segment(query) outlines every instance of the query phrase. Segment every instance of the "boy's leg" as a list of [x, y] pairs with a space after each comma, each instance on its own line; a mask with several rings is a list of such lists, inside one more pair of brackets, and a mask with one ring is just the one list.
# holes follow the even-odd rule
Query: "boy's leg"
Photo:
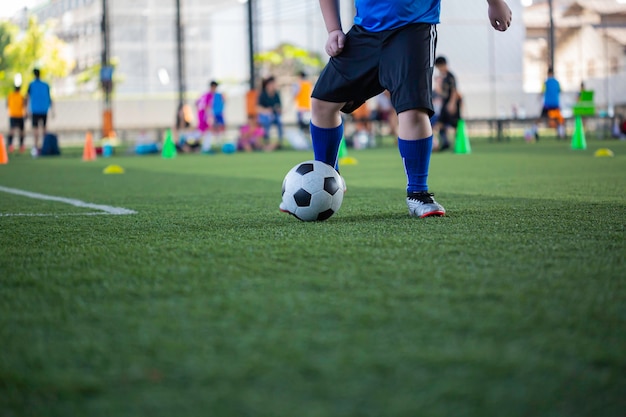
[[321, 161], [338, 169], [337, 158], [339, 149], [343, 135], [343, 125], [339, 110], [346, 104], [329, 102], [313, 98], [312, 101], [311, 134], [315, 160]]
[[40, 130], [40, 122], [41, 122], [38, 116], [34, 115], [32, 115], [32, 125], [33, 133], [34, 145], [35, 149], [38, 149]]
[[43, 114], [45, 115], [42, 115], [39, 121], [40, 131], [40, 135], [37, 139], [35, 145], [35, 146], [38, 150], [40, 149], [39, 144], [39, 139], [43, 140], [44, 139], [47, 132], [47, 115]]
[[298, 109], [296, 114], [297, 116], [297, 124], [300, 129], [303, 129], [303, 124], [304, 126], [303, 119], [303, 115], [302, 111], [299, 110]]
[[9, 131], [9, 133], [7, 137], [7, 144], [8, 150], [9, 152], [13, 152], [14, 148], [13, 147], [13, 133], [15, 129], [12, 126]]
[[409, 110], [399, 114], [399, 129], [398, 148], [403, 161], [407, 178], [407, 204], [411, 215], [418, 217], [441, 216], [445, 215], [445, 209], [433, 199], [433, 195], [428, 192], [428, 177], [433, 138], [431, 124], [427, 113], [420, 110]]
[[[403, 162], [407, 179], [407, 196], [406, 200], [410, 214], [417, 217], [440, 216], [445, 215], [445, 209], [434, 200], [432, 194], [428, 192], [428, 182], [429, 166], [432, 149], [433, 133], [430, 117], [434, 112], [432, 101], [432, 80], [435, 57], [436, 34], [436, 25], [424, 24], [414, 24], [387, 33], [385, 47], [381, 48], [381, 57], [379, 66], [381, 83], [391, 92], [391, 100], [394, 108], [398, 114], [398, 146]], [[438, 120], [443, 124], [445, 120]]]
[[279, 141], [279, 143], [282, 147], [284, 137], [283, 132], [283, 127], [281, 118], [280, 114], [276, 114], [274, 117], [274, 122], [276, 125], [278, 133]]
[[434, 133], [439, 135], [439, 146], [438, 150], [443, 151], [450, 148], [450, 143], [448, 137], [448, 127], [451, 123], [452, 119], [451, 115], [444, 106], [442, 109], [437, 121], [437, 128]]
[[441, 142], [439, 137], [438, 134], [440, 127], [440, 125], [438, 121], [438, 115], [436, 114], [430, 117], [430, 122], [433, 133], [433, 144], [432, 151], [438, 151], [440, 148]]
[[450, 144], [447, 133], [447, 126], [444, 124], [442, 124], [439, 130], [440, 145], [439, 150], [442, 151], [447, 149], [450, 148]]
[[41, 130], [39, 126], [37, 125], [33, 131], [34, 137], [34, 145], [35, 149], [39, 149], [39, 138]]
[[263, 128], [264, 130], [263, 139], [266, 144], [269, 142], [269, 131], [271, 127], [271, 120], [269, 116], [265, 114], [260, 114], [259, 117], [259, 123]]
[[559, 107], [559, 109], [555, 110], [557, 111], [557, 134], [559, 139], [565, 139], [565, 122]]
[[20, 136], [19, 143], [19, 148], [20, 152], [24, 152], [25, 148], [24, 149], [25, 133], [25, 120], [23, 117], [20, 122], [19, 131]]

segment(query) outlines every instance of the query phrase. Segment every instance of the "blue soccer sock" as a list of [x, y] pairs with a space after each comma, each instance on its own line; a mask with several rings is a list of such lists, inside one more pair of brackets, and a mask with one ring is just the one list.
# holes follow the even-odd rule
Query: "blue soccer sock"
[[398, 148], [404, 164], [407, 178], [407, 193], [423, 191], [428, 191], [427, 179], [428, 179], [430, 156], [431, 158], [433, 135], [427, 138], [418, 140], [405, 140], [398, 138]]
[[334, 166], [338, 171], [338, 153], [343, 135], [343, 123], [334, 128], [320, 128], [311, 123], [310, 126], [311, 135], [315, 160], [321, 161], [329, 165]]

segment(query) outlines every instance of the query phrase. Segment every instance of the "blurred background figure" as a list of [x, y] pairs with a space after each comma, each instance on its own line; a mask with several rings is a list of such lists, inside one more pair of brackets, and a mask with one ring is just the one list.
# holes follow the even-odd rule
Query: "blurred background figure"
[[196, 102], [197, 122], [197, 130], [199, 131], [204, 147], [210, 148], [212, 142], [211, 133], [211, 127], [213, 119], [213, 92], [211, 88], [201, 95]]
[[259, 121], [264, 130], [264, 141], [267, 146], [269, 143], [271, 126], [275, 125], [278, 132], [278, 148], [281, 148], [283, 144], [283, 127], [281, 118], [282, 112], [282, 106], [279, 92], [278, 91], [275, 78], [273, 76], [269, 76], [262, 81], [262, 87], [258, 99], [258, 104], [257, 108]]
[[24, 153], [25, 149], [24, 145], [25, 133], [24, 122], [26, 114], [26, 102], [25, 98], [21, 93], [21, 85], [15, 85], [14, 90], [7, 96], [7, 107], [9, 118], [9, 126], [10, 128], [8, 136], [8, 148], [10, 153], [14, 152], [13, 138], [15, 135], [19, 135], [19, 152]]
[[354, 123], [354, 132], [347, 142], [347, 145], [350, 145], [356, 149], [362, 149], [371, 146], [374, 142], [374, 136], [372, 120], [372, 114], [367, 101], [350, 114]]
[[210, 92], [212, 95], [211, 104], [212, 126], [211, 130], [215, 137], [218, 138], [225, 132], [226, 125], [225, 127], [224, 111], [226, 100], [223, 94], [218, 90], [219, 84], [215, 81], [211, 81], [210, 86]]
[[183, 130], [191, 128], [193, 123], [193, 116], [192, 111], [189, 105], [181, 103], [178, 107], [176, 117], [176, 128], [179, 130]]
[[266, 150], [273, 150], [273, 145], [270, 144], [266, 146], [264, 143], [264, 129], [258, 124], [257, 119], [253, 114], [248, 117], [248, 123], [240, 127], [239, 132], [239, 136], [237, 142], [237, 150], [247, 152]]
[[299, 80], [294, 86], [294, 98], [297, 114], [297, 123], [302, 132], [308, 132], [309, 128], [311, 108], [311, 95], [313, 87], [312, 82], [307, 79], [307, 74], [303, 71], [299, 71]]
[[386, 90], [375, 97], [376, 105], [374, 118], [381, 126], [381, 131], [384, 124], [388, 130], [387, 134], [393, 137], [397, 137], [397, 125], [398, 121], [396, 112], [392, 105], [389, 91]]
[[456, 78], [453, 73], [449, 70], [447, 59], [442, 56], [438, 56], [435, 61], [435, 66], [439, 73], [438, 78], [434, 84], [435, 89], [434, 96], [441, 102], [436, 104], [440, 111], [430, 120], [434, 120], [433, 129], [435, 136], [438, 132], [438, 140], [433, 142], [435, 150], [443, 151], [450, 148], [450, 142], [448, 136], [448, 127], [456, 128], [458, 122], [461, 117], [461, 96], [458, 91], [457, 87]]
[[39, 152], [39, 139], [45, 136], [47, 129], [47, 121], [48, 111], [54, 118], [53, 102], [51, 98], [49, 84], [41, 80], [41, 74], [39, 69], [35, 68], [33, 72], [35, 79], [29, 84], [27, 98], [28, 107], [32, 119], [32, 123], [34, 139], [34, 146], [32, 152], [32, 156], [37, 156]]
[[[560, 97], [561, 89], [559, 81], [554, 76], [554, 71], [552, 67], [549, 67], [547, 73], [547, 77], [544, 82], [541, 95], [543, 102], [540, 118], [536, 121], [532, 131], [536, 140], [539, 140], [539, 125], [542, 121], [547, 120], [548, 126], [557, 130], [557, 139], [563, 139], [565, 136], [565, 132], [564, 119], [561, 112], [560, 105]], [[581, 88], [584, 88], [584, 84], [581, 81]]]

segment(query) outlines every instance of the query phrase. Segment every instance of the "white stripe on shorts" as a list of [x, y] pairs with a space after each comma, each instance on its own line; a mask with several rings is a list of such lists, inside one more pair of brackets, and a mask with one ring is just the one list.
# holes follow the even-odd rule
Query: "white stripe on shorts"
[[435, 57], [436, 41], [437, 34], [436, 29], [436, 25], [432, 23], [430, 31], [430, 67], [434, 66]]

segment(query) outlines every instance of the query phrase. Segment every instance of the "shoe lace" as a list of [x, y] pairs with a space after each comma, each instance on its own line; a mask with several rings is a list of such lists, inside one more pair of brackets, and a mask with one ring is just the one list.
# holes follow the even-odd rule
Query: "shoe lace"
[[417, 192], [409, 194], [408, 197], [409, 199], [419, 201], [425, 204], [433, 204], [434, 202], [433, 198], [434, 194], [424, 191], [422, 192]]

